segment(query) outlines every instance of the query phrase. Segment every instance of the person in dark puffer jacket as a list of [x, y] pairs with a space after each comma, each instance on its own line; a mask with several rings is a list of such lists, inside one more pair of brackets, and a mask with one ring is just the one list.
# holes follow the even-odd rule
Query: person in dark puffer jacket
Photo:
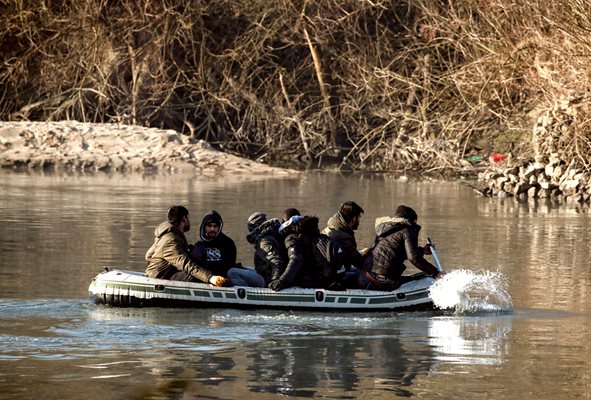
[[443, 276], [445, 272], [441, 272], [424, 258], [424, 254], [431, 254], [430, 245], [423, 247], [418, 246], [418, 236], [421, 228], [417, 223], [418, 216], [412, 208], [402, 205], [397, 208], [393, 217], [383, 217], [376, 219], [376, 236], [374, 245], [364, 267], [367, 272], [363, 273], [359, 276], [359, 284], [361, 288], [372, 290], [385, 290], [390, 291], [397, 288], [407, 280], [402, 275], [406, 267], [403, 262], [408, 259], [416, 268], [433, 277]]
[[254, 246], [254, 266], [257, 273], [263, 277], [266, 286], [272, 281], [279, 278], [285, 269], [286, 263], [286, 252], [283, 244], [283, 240], [278, 231], [281, 224], [280, 220], [276, 218], [268, 219], [266, 214], [262, 212], [254, 212], [248, 219], [247, 224], [247, 228], [249, 232], [246, 238], [248, 242]]
[[303, 216], [295, 215], [281, 225], [279, 231], [284, 237], [284, 242], [287, 252], [288, 262], [285, 270], [279, 278], [271, 281], [268, 287], [275, 291], [290, 287], [297, 286], [305, 288], [317, 288], [326, 286], [331, 282], [326, 282], [322, 277], [325, 273], [316, 268], [317, 265], [315, 249], [315, 242], [320, 233], [318, 226], [319, 218], [314, 216]]

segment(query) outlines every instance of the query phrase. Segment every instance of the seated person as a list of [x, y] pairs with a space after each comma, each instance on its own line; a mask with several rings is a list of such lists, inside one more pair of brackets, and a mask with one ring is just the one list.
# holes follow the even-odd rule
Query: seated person
[[216, 286], [222, 286], [227, 283], [227, 279], [219, 275], [215, 275], [208, 269], [192, 260], [188, 251], [188, 243], [184, 233], [190, 231], [189, 211], [181, 205], [176, 205], [169, 208], [167, 214], [167, 221], [160, 224], [155, 230], [155, 238], [154, 243], [146, 253], [145, 260], [149, 263], [145, 273], [147, 277], [172, 280], [210, 283]]
[[402, 205], [397, 208], [393, 217], [383, 217], [376, 219], [376, 234], [375, 243], [364, 266], [365, 271], [359, 275], [359, 286], [363, 289], [392, 291], [407, 281], [402, 275], [406, 267], [403, 261], [408, 260], [416, 267], [428, 275], [435, 277], [443, 276], [445, 272], [440, 272], [436, 267], [424, 259], [424, 254], [431, 254], [429, 243], [424, 247], [418, 246], [418, 236], [421, 228], [417, 223], [418, 216], [412, 208]]
[[277, 218], [267, 219], [267, 214], [260, 212], [254, 212], [248, 219], [247, 224], [247, 228], [249, 232], [246, 238], [248, 242], [254, 246], [254, 264], [256, 272], [263, 277], [265, 287], [272, 281], [279, 278], [285, 269], [286, 263], [286, 253], [283, 243], [283, 239], [279, 233], [279, 229], [281, 222]]
[[[326, 243], [331, 240], [320, 232], [318, 226], [318, 217], [312, 216], [303, 216], [295, 215], [281, 225], [278, 232], [284, 236], [284, 243], [287, 253], [287, 265], [280, 277], [271, 281], [268, 287], [275, 291], [290, 287], [297, 286], [305, 288], [330, 288], [337, 278], [337, 272], [344, 272], [345, 268], [341, 271], [337, 271], [337, 267], [329, 261], [326, 254], [322, 254], [318, 243]], [[326, 246], [324, 250], [334, 249], [334, 246]]]
[[200, 228], [200, 238], [191, 251], [191, 256], [198, 264], [203, 265], [214, 273], [228, 278], [230, 285], [235, 286], [247, 286], [264, 287], [264, 280], [252, 269], [247, 269], [236, 263], [237, 250], [234, 241], [223, 232], [223, 221], [221, 216], [217, 211], [213, 210], [204, 215]]
[[352, 201], [347, 201], [342, 203], [339, 210], [328, 220], [326, 228], [322, 232], [340, 244], [347, 254], [349, 259], [349, 263], [353, 266], [344, 279], [344, 283], [347, 288], [357, 288], [358, 275], [363, 267], [368, 251], [367, 249], [358, 252], [355, 236], [355, 231], [358, 229], [361, 217], [364, 211], [358, 204]]

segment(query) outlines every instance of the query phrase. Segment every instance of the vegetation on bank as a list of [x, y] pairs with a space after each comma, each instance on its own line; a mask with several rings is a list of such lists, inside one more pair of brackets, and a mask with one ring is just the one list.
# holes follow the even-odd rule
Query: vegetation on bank
[[[318, 1], [296, 0], [121, 0], [7, 0], [0, 3], [0, 120], [77, 120], [87, 122], [117, 122], [173, 129], [209, 142], [229, 152], [278, 165], [297, 163], [300, 167], [336, 167], [359, 170], [398, 170], [448, 174], [460, 172], [471, 156], [485, 156], [497, 152], [527, 157], [544, 148], [544, 137], [558, 145], [559, 156], [588, 166], [591, 153], [590, 137], [591, 22], [587, 0], [440, 0], [334, 0]], [[553, 110], [566, 101], [572, 113], [559, 116], [561, 124], [552, 124]], [[560, 131], [546, 130], [543, 138], [533, 127], [560, 126]]]

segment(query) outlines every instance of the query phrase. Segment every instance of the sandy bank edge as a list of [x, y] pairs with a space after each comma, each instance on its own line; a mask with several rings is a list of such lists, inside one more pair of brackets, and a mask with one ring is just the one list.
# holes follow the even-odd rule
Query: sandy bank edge
[[73, 121], [62, 121], [58, 122], [0, 122], [0, 167], [16, 169], [62, 169], [66, 170], [140, 172], [192, 172], [203, 175], [211, 175], [239, 174], [245, 177], [255, 175], [276, 176], [280, 177], [297, 176], [300, 172], [293, 170], [273, 167], [216, 150], [208, 142], [193, 139], [176, 131], [119, 124], [98, 124]]

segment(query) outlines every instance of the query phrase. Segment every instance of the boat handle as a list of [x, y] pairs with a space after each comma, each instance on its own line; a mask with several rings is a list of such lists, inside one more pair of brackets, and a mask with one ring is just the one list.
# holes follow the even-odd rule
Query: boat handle
[[317, 302], [323, 302], [324, 300], [324, 292], [319, 290], [315, 292], [315, 298]]

